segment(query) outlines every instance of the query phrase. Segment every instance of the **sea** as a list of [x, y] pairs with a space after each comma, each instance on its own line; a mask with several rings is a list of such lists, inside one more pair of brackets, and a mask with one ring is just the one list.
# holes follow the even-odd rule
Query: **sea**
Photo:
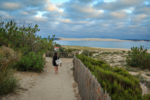
[[87, 40], [83, 41], [84, 40], [80, 41], [73, 41], [59, 40], [57, 40], [53, 41], [61, 45], [75, 46], [79, 46], [92, 47], [108, 48], [121, 48], [130, 49], [132, 47], [138, 47], [142, 46], [146, 49], [150, 49], [150, 41], [85, 41]]

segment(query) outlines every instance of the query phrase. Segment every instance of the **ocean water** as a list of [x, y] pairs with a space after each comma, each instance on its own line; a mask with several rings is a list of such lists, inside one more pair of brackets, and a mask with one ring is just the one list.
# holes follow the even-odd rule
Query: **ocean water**
[[82, 46], [91, 47], [95, 47], [110, 48], [125, 48], [129, 49], [134, 46], [135, 48], [135, 46], [138, 47], [142, 46], [147, 49], [150, 49], [150, 41], [120, 41], [122, 42], [118, 41], [120, 42], [116, 41], [69, 41], [59, 40], [55, 40], [55, 42], [61, 45], [65, 45], [76, 46]]

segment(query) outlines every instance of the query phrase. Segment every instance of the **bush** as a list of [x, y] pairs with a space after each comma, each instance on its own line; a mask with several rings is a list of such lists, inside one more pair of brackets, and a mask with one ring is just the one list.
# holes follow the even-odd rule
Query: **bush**
[[8, 93], [14, 91], [17, 86], [17, 81], [14, 76], [13, 74], [14, 72], [12, 69], [12, 65], [14, 65], [18, 58], [16, 55], [16, 54], [12, 49], [5, 47], [1, 47], [0, 50], [0, 95], [3, 95]]
[[14, 91], [17, 86], [17, 81], [13, 75], [14, 71], [11, 69], [4, 69], [7, 71], [0, 71], [0, 95], [8, 94], [9, 93]]
[[136, 47], [132, 47], [131, 49], [132, 50], [128, 52], [127, 60], [127, 64], [130, 66], [137, 67], [145, 69], [150, 69], [150, 55], [148, 52], [147, 54], [147, 49], [145, 49], [141, 46], [140, 48]]
[[143, 100], [150, 100], [150, 94], [146, 94], [143, 96]]
[[77, 55], [77, 59], [78, 57], [85, 65], [85, 66], [89, 68], [92, 73], [97, 79], [99, 83], [100, 83], [104, 90], [105, 90], [111, 95], [111, 99], [114, 100], [142, 100], [142, 91], [139, 82], [139, 80], [135, 77], [131, 75], [124, 69], [116, 67], [117, 68], [112, 68], [111, 66], [107, 64], [103, 61], [99, 61], [92, 58], [88, 57], [84, 55]]
[[39, 53], [29, 52], [29, 53], [23, 56], [22, 57], [20, 60], [15, 66], [18, 70], [25, 71], [32, 71], [39, 72], [43, 71], [44, 66], [45, 62], [45, 60], [42, 55], [43, 54]]
[[93, 53], [88, 50], [83, 50], [82, 54], [83, 54], [87, 56], [92, 56]]

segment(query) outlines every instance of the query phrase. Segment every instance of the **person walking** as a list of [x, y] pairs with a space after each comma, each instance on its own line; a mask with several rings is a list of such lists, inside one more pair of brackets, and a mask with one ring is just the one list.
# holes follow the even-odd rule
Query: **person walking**
[[53, 58], [53, 60], [52, 60], [55, 71], [55, 74], [59, 73], [58, 72], [58, 64], [59, 66], [58, 62], [59, 58], [57, 52], [55, 52]]

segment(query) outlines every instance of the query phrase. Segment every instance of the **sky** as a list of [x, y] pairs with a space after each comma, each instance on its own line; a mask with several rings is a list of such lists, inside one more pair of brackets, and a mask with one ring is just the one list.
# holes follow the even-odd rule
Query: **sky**
[[150, 0], [0, 0], [0, 16], [3, 18], [8, 19], [12, 19], [16, 20], [18, 24], [38, 24], [41, 31], [37, 34], [43, 37], [47, 37], [48, 35], [55, 34], [57, 38], [58, 37], [75, 38], [107, 38], [130, 39], [149, 39], [150, 41]]

